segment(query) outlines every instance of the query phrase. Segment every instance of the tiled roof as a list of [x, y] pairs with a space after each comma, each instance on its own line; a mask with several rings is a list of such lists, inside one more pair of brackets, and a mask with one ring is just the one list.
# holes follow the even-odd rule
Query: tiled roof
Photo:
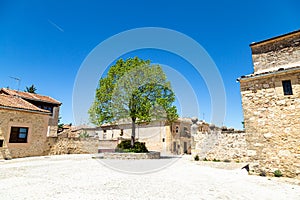
[[265, 76], [278, 74], [287, 73], [291, 72], [298, 71], [300, 70], [300, 66], [294, 66], [296, 67], [282, 68], [277, 69], [279, 70], [267, 71], [262, 73], [254, 74], [245, 75], [238, 78], [237, 81], [243, 80], [244, 79], [260, 77], [264, 77]]
[[45, 96], [37, 94], [27, 92], [23, 92], [9, 89], [5, 88], [2, 88], [0, 91], [0, 92], [4, 93], [3, 92], [9, 95], [18, 96], [24, 99], [36, 101], [45, 102], [58, 105], [62, 105], [60, 104], [62, 103], [48, 96]]
[[39, 112], [44, 113], [50, 113], [50, 111], [42, 109], [41, 109], [26, 101], [21, 98], [14, 96], [2, 94], [0, 94], [0, 107], [2, 107], [12, 109], [19, 109], [23, 110]]

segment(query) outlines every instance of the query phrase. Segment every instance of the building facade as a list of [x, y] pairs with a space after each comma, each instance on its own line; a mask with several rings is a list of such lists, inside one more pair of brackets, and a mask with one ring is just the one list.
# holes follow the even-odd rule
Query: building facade
[[192, 122], [190, 118], [179, 118], [178, 120], [173, 123], [172, 122], [172, 127], [171, 144], [169, 150], [171, 152], [175, 154], [180, 154], [184, 153], [187, 154], [191, 154], [191, 130]]
[[51, 114], [49, 118], [48, 123], [47, 136], [50, 137], [56, 137], [57, 135], [58, 126], [59, 110], [62, 103], [48, 96], [45, 96], [33, 93], [25, 92], [18, 91], [5, 88], [0, 89], [0, 94], [3, 94], [17, 97], [21, 98], [26, 101], [41, 109], [50, 111]]
[[293, 177], [300, 176], [300, 74], [300, 30], [283, 35], [252, 44], [251, 45], [254, 73], [246, 76], [239, 78], [242, 100], [247, 147], [247, 155], [249, 160], [252, 164], [252, 168], [255, 172], [260, 173], [264, 172], [271, 175], [275, 170], [280, 170], [286, 176]]
[[18, 97], [7, 95], [0, 94], [0, 151], [1, 149], [0, 159], [7, 159], [21, 157], [31, 156], [44, 155], [49, 147], [46, 134], [47, 130], [50, 113], [49, 111], [38, 108]]
[[31, 156], [36, 156], [47, 155], [51, 146], [55, 140], [51, 140], [50, 138], [57, 135], [57, 132], [54, 132], [57, 128], [58, 115], [60, 103], [52, 98], [35, 94], [23, 94], [26, 92], [19, 92], [7, 89], [1, 89], [0, 92], [0, 159], [7, 159]]
[[[145, 142], [148, 150], [153, 151], [158, 151], [162, 154], [176, 154], [191, 153], [191, 136], [190, 131], [192, 123], [190, 119], [181, 119], [181, 118], [170, 124], [164, 120], [159, 120], [148, 123], [144, 123], [136, 125], [136, 140], [141, 142]], [[104, 124], [102, 125], [98, 135], [100, 142], [100, 149], [102, 144], [106, 144], [102, 146], [104, 147], [103, 151], [108, 151], [107, 144], [110, 140], [111, 146], [110, 144], [110, 149], [116, 146], [118, 142], [116, 142], [117, 140], [121, 141], [122, 140], [130, 139], [132, 131], [131, 124], [130, 122], [124, 122], [116, 124]]]

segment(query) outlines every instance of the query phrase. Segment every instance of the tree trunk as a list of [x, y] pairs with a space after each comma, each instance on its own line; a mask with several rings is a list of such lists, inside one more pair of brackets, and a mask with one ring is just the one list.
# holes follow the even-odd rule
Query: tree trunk
[[135, 126], [136, 128], [135, 124], [136, 120], [135, 118], [132, 118], [132, 127], [131, 142], [131, 147], [133, 147], [135, 142]]

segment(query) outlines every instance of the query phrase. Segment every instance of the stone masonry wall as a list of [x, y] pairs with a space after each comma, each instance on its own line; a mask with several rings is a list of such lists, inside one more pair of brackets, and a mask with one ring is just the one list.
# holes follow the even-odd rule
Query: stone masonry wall
[[198, 155], [201, 160], [205, 159], [210, 160], [214, 160], [214, 159], [222, 161], [226, 160], [239, 162], [243, 162], [247, 160], [247, 150], [246, 137], [244, 132], [238, 131], [227, 132], [215, 131], [211, 131], [210, 133], [206, 132], [199, 132], [193, 136], [192, 156]]
[[292, 66], [300, 66], [300, 31], [292, 35], [282, 36], [284, 37], [256, 44], [250, 45], [252, 50], [252, 56], [254, 67], [254, 73], [260, 73], [268, 71], [272, 71], [276, 70], [280, 68], [286, 68]]
[[98, 153], [98, 150], [99, 142], [97, 138], [59, 138], [61, 137], [57, 138], [50, 150], [49, 155], [53, 155], [70, 154], [94, 154]]
[[[246, 140], [248, 148], [247, 153], [249, 160], [252, 164], [252, 168], [258, 173], [263, 171], [271, 175], [277, 169], [283, 172], [283, 176], [294, 177], [300, 176], [300, 133], [299, 135], [300, 126], [300, 71], [291, 73], [287, 71], [276, 75], [266, 75], [262, 77], [256, 77], [244, 79], [240, 81], [244, 118], [246, 133]], [[282, 80], [291, 80], [293, 92], [293, 95], [283, 95]]]
[[[51, 144], [49, 142], [46, 135], [47, 133], [48, 122], [49, 116], [47, 115], [29, 112], [12, 110], [0, 109], [0, 127], [2, 135], [0, 138], [4, 140], [4, 144], [3, 147], [0, 147], [2, 154], [0, 158], [14, 158], [32, 156], [36, 156], [45, 155], [49, 150]], [[19, 127], [28, 127], [28, 134], [27, 143], [9, 143], [10, 132], [12, 126]]]

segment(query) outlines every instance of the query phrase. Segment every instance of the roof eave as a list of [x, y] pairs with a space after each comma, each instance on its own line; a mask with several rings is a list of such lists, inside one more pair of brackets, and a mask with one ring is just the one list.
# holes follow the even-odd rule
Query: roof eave
[[294, 68], [280, 69], [276, 71], [266, 73], [258, 74], [252, 74], [244, 76], [239, 77], [237, 80], [238, 82], [251, 79], [255, 79], [257, 78], [270, 76], [275, 75], [279, 75], [286, 74], [294, 72], [298, 72], [299, 71], [300, 73], [300, 67], [296, 67]]
[[6, 106], [1, 106], [0, 104], [0, 108], [4, 109], [13, 110], [23, 111], [28, 112], [40, 114], [51, 115], [51, 113], [49, 112], [40, 111], [27, 109], [21, 108], [12, 107]]
[[261, 44], [274, 40], [278, 39], [279, 38], [285, 37], [296, 33], [300, 32], [300, 28], [299, 30], [297, 30], [281, 35], [277, 36], [267, 39], [256, 42], [252, 42], [249, 46], [251, 47]]
[[55, 105], [57, 105], [61, 106], [63, 104], [60, 102], [55, 103], [53, 102], [45, 101], [37, 99], [24, 97], [22, 96], [17, 96], [23, 99], [30, 100], [34, 101], [47, 103]]

